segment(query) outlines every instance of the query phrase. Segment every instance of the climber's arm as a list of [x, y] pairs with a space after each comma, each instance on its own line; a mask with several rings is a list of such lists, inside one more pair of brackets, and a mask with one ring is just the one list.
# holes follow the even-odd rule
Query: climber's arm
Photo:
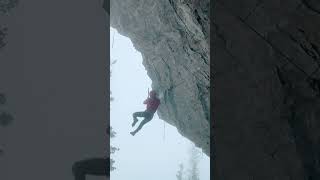
[[147, 99], [143, 102], [143, 104], [147, 104], [149, 100], [149, 98]]

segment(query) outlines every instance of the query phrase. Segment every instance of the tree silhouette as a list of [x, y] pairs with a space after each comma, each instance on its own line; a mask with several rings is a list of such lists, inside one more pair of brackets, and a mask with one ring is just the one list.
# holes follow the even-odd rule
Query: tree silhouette
[[195, 146], [192, 146], [189, 151], [190, 155], [189, 164], [190, 162], [190, 167], [189, 171], [188, 180], [197, 180], [201, 179], [199, 177], [199, 171], [198, 166], [200, 159], [200, 154], [198, 150], [197, 150]]
[[0, 117], [0, 125], [4, 127], [7, 126], [13, 121], [13, 117], [10, 113], [6, 112], [1, 112]]
[[[1, 107], [0, 112], [0, 126], [5, 127], [9, 125], [12, 121], [13, 120], [13, 116], [9, 113], [3, 110], [2, 109], [1, 105], [2, 106], [6, 105], [6, 98], [5, 94], [1, 93], [0, 94], [0, 107]], [[11, 10], [12, 9], [17, 6], [18, 2], [18, 0], [0, 0], [0, 15], [8, 15]], [[4, 45], [5, 47], [7, 43], [5, 40], [6, 35], [7, 37], [8, 32], [8, 28], [1, 25], [0, 26], [0, 52]], [[4, 151], [2, 150], [4, 149], [0, 149], [0, 155], [2, 155]]]
[[[13, 120], [13, 116], [8, 112], [4, 111], [5, 110], [0, 109], [0, 126], [5, 127], [9, 125]], [[6, 104], [6, 100], [7, 102], [5, 94], [1, 93], [0, 94], [0, 106], [5, 106]]]
[[178, 180], [183, 180], [184, 168], [184, 166], [181, 162], [179, 165], [179, 169], [176, 175], [177, 179]]
[[3, 15], [7, 15], [10, 11], [12, 9], [17, 6], [17, 5], [19, 1], [17, 0], [0, 0], [0, 14]]
[[[2, 106], [5, 106], [7, 102], [7, 100], [5, 94], [1, 93], [0, 94], [0, 126], [5, 127], [9, 125], [13, 120], [14, 119], [12, 115], [11, 114], [7, 112], [2, 109]], [[0, 147], [0, 155], [3, 155], [4, 154], [4, 150]]]
[[[114, 167], [115, 161], [115, 160], [111, 158], [111, 155], [115, 153], [115, 152], [120, 150], [120, 149], [111, 145], [110, 146], [110, 170], [112, 171], [116, 169], [115, 165]], [[110, 124], [110, 139], [113, 138], [117, 137], [116, 136], [116, 133], [112, 128]], [[110, 102], [114, 100], [113, 96], [112, 98], [111, 95], [111, 90], [110, 93]], [[116, 60], [115, 60], [111, 63], [110, 67], [116, 63]], [[110, 71], [110, 79], [111, 77], [111, 69]]]
[[8, 29], [5, 27], [4, 28], [0, 26], [0, 49], [1, 49], [6, 45], [5, 38], [7, 34]]
[[[0, 0], [0, 15], [8, 15], [11, 10], [12, 9], [17, 6], [18, 2], [18, 0]], [[0, 24], [0, 50], [6, 45], [5, 38], [8, 32], [8, 28], [6, 27], [2, 27]]]
[[0, 93], [0, 105], [4, 105], [6, 102], [6, 96], [2, 93]]
[[[200, 153], [193, 144], [189, 149], [189, 166], [186, 172], [185, 173], [184, 166], [181, 162], [179, 165], [179, 169], [177, 172], [176, 176], [177, 180], [200, 180], [199, 174], [199, 170], [198, 166], [201, 156], [200, 158]], [[186, 177], [184, 176], [186, 173]]]
[[[115, 165], [114, 167], [115, 160], [110, 157], [110, 166], [110, 170], [112, 171], [116, 169]], [[110, 148], [110, 155], [111, 157], [111, 154], [114, 154], [115, 152], [120, 150], [120, 149], [111, 145]], [[110, 127], [110, 138], [114, 138], [116, 134], [116, 132], [112, 130], [112, 127]]]

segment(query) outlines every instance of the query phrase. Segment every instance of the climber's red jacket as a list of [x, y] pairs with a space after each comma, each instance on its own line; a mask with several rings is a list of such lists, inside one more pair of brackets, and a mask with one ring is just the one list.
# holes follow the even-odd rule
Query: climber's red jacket
[[156, 97], [152, 97], [154, 98], [149, 98], [144, 101], [143, 103], [147, 105], [147, 107], [146, 111], [153, 113], [155, 113], [157, 109], [160, 104], [160, 100]]

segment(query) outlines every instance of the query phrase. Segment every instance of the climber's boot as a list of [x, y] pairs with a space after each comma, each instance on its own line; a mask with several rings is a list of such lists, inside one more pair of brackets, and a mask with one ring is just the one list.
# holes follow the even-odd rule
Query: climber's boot
[[132, 124], [132, 127], [135, 126], [135, 125], [138, 121], [137, 117], [133, 117], [133, 121], [134, 120]]
[[135, 132], [130, 132], [130, 133], [133, 137], [135, 134]]

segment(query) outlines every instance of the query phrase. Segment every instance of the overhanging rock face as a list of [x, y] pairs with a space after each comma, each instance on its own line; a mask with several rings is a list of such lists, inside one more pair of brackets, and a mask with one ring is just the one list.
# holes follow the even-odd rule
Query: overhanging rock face
[[[213, 25], [214, 57], [213, 64], [215, 77], [214, 110], [215, 156], [214, 165], [217, 171], [214, 178], [229, 180], [247, 180], [251, 179], [264, 180], [307, 180], [320, 179], [319, 155], [320, 129], [320, 103], [316, 93], [306, 79], [308, 75], [319, 78], [318, 67], [320, 63], [320, 15], [319, 11], [320, 1], [312, 0], [220, 0], [214, 1], [213, 18]], [[275, 67], [279, 67], [278, 73]]]
[[209, 95], [210, 81], [209, 72], [209, 26], [210, 22], [209, 17], [209, 0], [193, 1], [157, 0], [111, 0], [110, 5], [110, 21], [111, 27], [115, 28], [121, 34], [130, 38], [137, 50], [141, 52], [143, 59], [143, 63], [152, 81], [152, 88], [157, 90], [161, 96], [161, 105], [158, 111], [159, 117], [177, 128], [181, 134], [192, 141], [208, 155], [210, 151], [209, 143], [210, 141], [210, 133], [209, 124], [210, 118]]

